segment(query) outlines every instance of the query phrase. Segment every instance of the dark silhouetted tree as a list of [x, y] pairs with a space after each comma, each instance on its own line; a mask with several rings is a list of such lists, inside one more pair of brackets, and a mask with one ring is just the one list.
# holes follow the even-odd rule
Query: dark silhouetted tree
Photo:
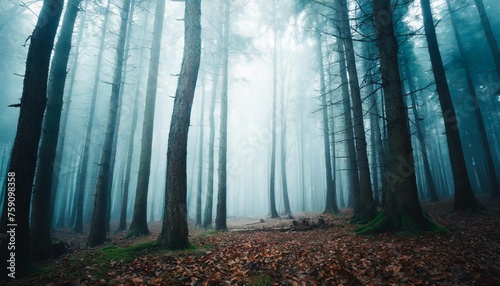
[[39, 156], [33, 192], [30, 237], [35, 239], [30, 239], [30, 249], [33, 259], [38, 261], [49, 259], [52, 255], [52, 244], [50, 235], [52, 207], [51, 203], [52, 191], [58, 188], [52, 188], [52, 182], [61, 115], [63, 100], [64, 88], [66, 81], [67, 68], [74, 26], [79, 8], [80, 0], [69, 0], [66, 7], [61, 28], [59, 37], [55, 46], [55, 50], [50, 70], [47, 94], [47, 106], [43, 123], [43, 127], [41, 140], [39, 148]]
[[450, 155], [451, 166], [453, 173], [455, 189], [454, 202], [454, 208], [462, 210], [474, 210], [482, 207], [474, 195], [467, 171], [458, 125], [456, 114], [453, 104], [439, 48], [430, 4], [429, 0], [420, 0], [421, 5], [427, 44], [439, 100], [444, 120], [447, 143]]
[[[60, 0], [44, 0], [35, 28], [30, 38], [30, 43], [27, 56], [19, 118], [8, 170], [7, 189], [14, 188], [16, 197], [15, 206], [16, 210], [14, 219], [8, 217], [8, 191], [4, 193], [4, 205], [0, 222], [0, 233], [5, 234], [8, 230], [8, 223], [15, 223], [16, 247], [16, 267], [15, 278], [25, 276], [29, 270], [30, 260], [30, 247], [29, 220], [32, 189], [37, 161], [38, 148], [41, 135], [42, 123], [47, 101], [47, 84], [50, 58], [53, 49], [55, 36], [59, 23], [64, 1]], [[8, 238], [3, 237], [0, 244], [0, 253], [2, 258], [0, 274], [5, 275], [7, 271], [6, 264]]]

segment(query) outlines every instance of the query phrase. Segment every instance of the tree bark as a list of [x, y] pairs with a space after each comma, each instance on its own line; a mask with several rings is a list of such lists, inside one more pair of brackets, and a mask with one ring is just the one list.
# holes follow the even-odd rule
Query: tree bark
[[162, 231], [158, 239], [158, 243], [164, 247], [171, 249], [181, 249], [189, 246], [188, 236], [187, 213], [186, 197], [187, 191], [187, 176], [186, 163], [188, 132], [190, 123], [191, 110], [197, 79], [200, 64], [201, 50], [201, 26], [200, 22], [201, 12], [201, 0], [185, 0], [185, 30], [183, 59], [176, 92], [170, 127], [167, 152], [167, 172], [165, 196], [165, 204]]
[[[278, 213], [276, 209], [275, 187], [275, 183], [276, 145], [276, 128], [277, 106], [277, 35], [277, 31], [276, 24], [273, 24], [273, 90], [272, 123], [271, 161], [270, 178], [270, 187], [269, 191], [270, 201], [270, 214], [271, 218], [275, 218], [279, 217]], [[274, 18], [276, 17], [276, 0], [273, 0], [273, 9], [272, 13]]]
[[116, 54], [116, 60], [111, 93], [108, 118], [104, 143], [100, 159], [98, 177], [95, 189], [95, 198], [89, 235], [87, 242], [87, 246], [92, 247], [99, 245], [105, 242], [106, 238], [106, 220], [102, 218], [106, 218], [108, 195], [109, 180], [113, 179], [109, 177], [111, 165], [112, 149], [114, 135], [116, 131], [116, 123], [118, 111], [119, 98], [124, 57], [125, 41], [131, 0], [124, 0], [120, 14], [121, 18]]
[[212, 89], [212, 94], [210, 107], [209, 120], [210, 127], [209, 140], [208, 166], [207, 183], [207, 194], [205, 204], [204, 214], [203, 219], [203, 227], [207, 228], [211, 227], [212, 223], [213, 211], [213, 202], [214, 180], [214, 170], [215, 132], [215, 111], [217, 88], [217, 84], [219, 80], [219, 65], [215, 64], [214, 67]]
[[[128, 199], [130, 188], [130, 180], [131, 176], [132, 160], [134, 148], [134, 144], [135, 134], [137, 128], [138, 120], [139, 98], [141, 95], [141, 91], [140, 84], [142, 76], [142, 72], [139, 72], [136, 78], [135, 85], [134, 100], [134, 104], [131, 121], [131, 127], [129, 135], [128, 150], [127, 154], [126, 169], [120, 212], [119, 225], [117, 231], [122, 231], [126, 229], [127, 212], [128, 204]], [[144, 54], [145, 48], [141, 48], [140, 56], [140, 60], [138, 70], [142, 71], [144, 60]], [[141, 42], [144, 42], [148, 24], [147, 26], [148, 21], [144, 21], [144, 24], [142, 30], [142, 38]]]
[[363, 114], [360, 90], [356, 65], [352, 38], [350, 30], [347, 4], [346, 0], [340, 0], [339, 5], [340, 21], [341, 37], [345, 51], [347, 70], [349, 77], [349, 82], [351, 93], [356, 148], [357, 164], [359, 175], [360, 188], [354, 192], [359, 192], [359, 201], [354, 203], [360, 205], [355, 209], [353, 220], [362, 223], [366, 222], [374, 218], [377, 214], [372, 192], [367, 151], [367, 146], [363, 121]]
[[144, 113], [141, 148], [141, 152], [139, 164], [139, 169], [136, 193], [133, 216], [129, 231], [128, 236], [136, 236], [149, 234], [149, 230], [147, 224], [147, 202], [151, 164], [151, 160], [153, 136], [156, 97], [157, 91], [158, 74], [161, 46], [161, 42], [165, 9], [165, 0], [158, 0], [156, 3], [155, 18], [153, 34], [153, 40], [151, 48], [149, 71], [146, 95], [146, 103]]
[[280, 161], [282, 184], [282, 188], [284, 203], [285, 211], [285, 215], [291, 216], [291, 212], [288, 191], [287, 179], [286, 170], [286, 139], [287, 121], [286, 117], [287, 115], [285, 109], [285, 96], [284, 87], [282, 83], [281, 90], [281, 105], [280, 109], [281, 121], [280, 148], [281, 162]]
[[197, 189], [196, 204], [196, 219], [195, 223], [197, 228], [202, 226], [202, 194], [203, 164], [203, 155], [204, 121], [204, 110], [205, 88], [205, 74], [202, 74], [202, 78], [201, 82], [202, 86], [201, 98], [200, 113], [200, 129], [199, 140], [198, 175], [197, 181], [198, 181]]
[[228, 73], [229, 47], [230, 4], [230, 0], [225, 0], [224, 9], [223, 44], [222, 67], [222, 88], [221, 92], [220, 129], [219, 159], [218, 170], [218, 195], [216, 216], [215, 223], [215, 230], [226, 230], [227, 204], [226, 200], [227, 192], [226, 170], [227, 166], [227, 127], [228, 105]]
[[[42, 8], [34, 30], [31, 36], [27, 57], [18, 125], [9, 165], [6, 186], [7, 190], [4, 194], [4, 205], [0, 222], [0, 233], [5, 234], [14, 228], [16, 239], [16, 267], [15, 278], [21, 277], [26, 275], [29, 269], [30, 261], [30, 250], [29, 219], [32, 188], [37, 160], [38, 147], [41, 134], [43, 117], [47, 101], [46, 95], [49, 64], [55, 37], [63, 7], [63, 0], [44, 0]], [[2, 259], [0, 263], [0, 273], [3, 278], [7, 273], [7, 258], [10, 252], [7, 248], [8, 239], [6, 235], [0, 242], [0, 252]], [[8, 206], [9, 190], [15, 191], [15, 217], [8, 217], [8, 210], [13, 206]], [[18, 226], [10, 227], [7, 223], [14, 223]]]
[[345, 137], [347, 149], [347, 168], [349, 180], [350, 192], [349, 205], [357, 209], [357, 204], [353, 204], [352, 200], [358, 200], [358, 198], [353, 198], [358, 194], [353, 190], [359, 190], [360, 185], [357, 167], [357, 162], [352, 124], [351, 108], [349, 95], [349, 91], [346, 68], [344, 48], [340, 39], [336, 39], [337, 44], [336, 47], [338, 55], [339, 72], [340, 76], [341, 84], [343, 108], [343, 113], [345, 129]]
[[425, 31], [436, 87], [441, 108], [444, 120], [447, 142], [450, 155], [451, 166], [453, 173], [455, 189], [454, 208], [462, 210], [474, 210], [481, 207], [473, 192], [468, 175], [462, 146], [456, 114], [452, 101], [440, 52], [437, 39], [429, 0], [421, 0], [421, 4]]
[[[73, 88], [75, 83], [76, 73], [78, 67], [81, 43], [83, 38], [84, 27], [86, 22], [87, 10], [89, 0], [85, 0], [82, 14], [79, 23], [76, 42], [73, 49], [74, 51], [72, 64], [70, 69], [71, 75], [68, 84], [68, 88], [64, 99], [62, 110], [58, 143], [57, 142], [56, 156], [54, 162], [51, 202], [51, 221], [53, 221], [53, 214], [59, 183], [59, 179], [62, 175], [63, 157], [65, 142], [67, 131], [67, 125], [73, 92]], [[67, 191], [67, 188], [63, 189]]]
[[328, 112], [326, 96], [326, 89], [324, 71], [323, 57], [321, 35], [317, 31], [315, 35], [316, 36], [317, 54], [318, 70], [320, 77], [320, 93], [321, 98], [322, 110], [324, 154], [325, 158], [326, 180], [326, 199], [324, 213], [338, 213], [338, 208], [336, 200], [336, 190], [332, 175], [332, 171], [330, 149], [329, 135], [328, 116]]
[[31, 222], [30, 229], [30, 237], [35, 238], [30, 240], [30, 249], [32, 257], [35, 261], [41, 261], [51, 258], [52, 254], [52, 245], [50, 231], [52, 219], [51, 218], [51, 198], [52, 182], [59, 131], [60, 120], [63, 101], [64, 88], [66, 80], [66, 74], [74, 26], [79, 8], [79, 4], [80, 0], [71, 0], [67, 3], [59, 37], [55, 46], [55, 50], [50, 71], [47, 94], [47, 107], [43, 124], [42, 134], [39, 149], [39, 153], [38, 166], [36, 170], [35, 183], [33, 190]]
[[385, 100], [387, 123], [389, 156], [387, 166], [387, 172], [383, 174], [388, 186], [385, 197], [385, 207], [382, 213], [366, 226], [358, 229], [358, 233], [363, 234], [374, 233], [382, 231], [398, 231], [419, 232], [423, 230], [435, 229], [436, 225], [427, 217], [423, 214], [418, 197], [409, 130], [407, 124], [408, 120], [403, 99], [403, 93], [398, 64], [398, 45], [394, 32], [390, 0], [374, 0], [374, 18], [377, 35], [382, 81], [382, 85], [385, 95]]

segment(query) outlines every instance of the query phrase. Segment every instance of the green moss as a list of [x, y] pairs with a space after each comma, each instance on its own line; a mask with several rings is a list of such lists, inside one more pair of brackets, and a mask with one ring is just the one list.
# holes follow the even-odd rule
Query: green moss
[[275, 281], [271, 277], [266, 274], [261, 274], [251, 279], [249, 285], [252, 286], [268, 286], [273, 284], [274, 282]]
[[157, 249], [155, 241], [154, 242], [146, 243], [134, 245], [133, 246], [124, 248], [113, 245], [104, 247], [97, 251], [97, 256], [96, 261], [102, 260], [107, 261], [112, 260], [119, 261], [128, 262], [132, 260], [136, 257], [138, 253], [146, 250]]
[[427, 214], [423, 213], [424, 220], [420, 222], [413, 219], [412, 215], [408, 212], [403, 212], [401, 215], [400, 220], [396, 222], [392, 222], [388, 220], [387, 214], [384, 209], [376, 218], [365, 226], [356, 229], [356, 233], [360, 235], [376, 234], [381, 232], [388, 231], [395, 231], [398, 235], [409, 236], [422, 235], [425, 231], [436, 232], [442, 232], [447, 230], [441, 226], [435, 223]]
[[[140, 228], [135, 227], [131, 227], [128, 232], [126, 237], [127, 239], [130, 238], [135, 237], [146, 236], [150, 234], [149, 229], [148, 231], [146, 227], [145, 230], [141, 230]], [[146, 231], [147, 231], [147, 233], [143, 233]]]
[[358, 228], [354, 231], [358, 234], [361, 235], [375, 234], [379, 233], [383, 231], [383, 226], [385, 222], [387, 217], [386, 212], [385, 210], [381, 210], [383, 211], [374, 219], [366, 225]]
[[132, 261], [141, 254], [146, 252], [151, 253], [157, 252], [159, 248], [155, 242], [150, 242], [148, 243], [139, 244], [128, 247], [119, 247], [115, 245], [106, 246], [96, 251], [95, 256], [89, 264], [93, 264], [97, 265], [95, 276], [98, 277], [105, 277], [108, 271], [111, 262], [114, 261], [119, 262], [123, 262], [127, 263]]

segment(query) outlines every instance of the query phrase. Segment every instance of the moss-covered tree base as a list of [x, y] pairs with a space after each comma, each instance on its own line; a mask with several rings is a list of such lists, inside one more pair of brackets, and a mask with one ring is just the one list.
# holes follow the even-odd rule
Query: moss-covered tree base
[[424, 213], [420, 218], [415, 218], [408, 212], [402, 212], [398, 217], [390, 217], [385, 209], [377, 217], [366, 225], [358, 228], [355, 232], [360, 235], [369, 235], [384, 232], [394, 232], [403, 233], [409, 235], [418, 235], [427, 231], [434, 232], [439, 232], [446, 231], [446, 229], [432, 221], [430, 217]]
[[371, 211], [367, 212], [354, 215], [351, 219], [350, 222], [352, 224], [366, 224], [377, 218], [378, 214], [376, 211]]
[[126, 237], [129, 238], [143, 236], [149, 235], [150, 233], [149, 229], [148, 229], [147, 225], [143, 226], [135, 226], [131, 225]]

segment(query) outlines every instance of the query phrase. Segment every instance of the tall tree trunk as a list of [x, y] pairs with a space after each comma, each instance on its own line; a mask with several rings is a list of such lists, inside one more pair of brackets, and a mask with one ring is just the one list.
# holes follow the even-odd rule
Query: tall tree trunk
[[454, 180], [455, 189], [454, 208], [462, 210], [474, 210], [481, 207], [474, 194], [471, 186], [467, 171], [456, 115], [448, 85], [435, 31], [431, 9], [429, 0], [421, 0], [422, 11], [424, 22], [425, 33], [426, 37], [438, 96], [444, 118], [445, 129], [451, 164]]
[[66, 214], [67, 210], [67, 206], [69, 203], [67, 199], [69, 187], [72, 176], [67, 172], [65, 176], [65, 181], [64, 188], [65, 192], [62, 194], [61, 203], [61, 207], [56, 227], [61, 228], [66, 226], [66, 218], [67, 218]]
[[360, 189], [354, 191], [359, 193], [359, 201], [354, 203], [360, 204], [355, 210], [353, 219], [357, 222], [362, 223], [366, 222], [374, 218], [377, 214], [373, 197], [371, 184], [367, 151], [367, 146], [363, 121], [363, 114], [360, 90], [351, 33], [350, 31], [348, 10], [346, 0], [339, 0], [341, 36], [345, 50], [347, 69], [351, 94], [352, 105], [357, 159], [357, 163], [359, 174]]
[[[337, 193], [336, 170], [336, 138], [335, 134], [336, 130], [335, 127], [334, 104], [333, 105], [334, 100], [333, 83], [333, 73], [329, 71], [328, 74], [328, 78], [329, 88], [328, 92], [330, 93], [329, 102], [330, 100], [329, 107], [329, 121], [330, 145], [331, 159], [332, 179], [334, 187], [336, 191], [336, 199], [342, 195], [342, 189]], [[330, 61], [328, 69], [333, 68], [332, 64]], [[337, 204], [338, 207], [340, 207], [340, 200]]]
[[110, 6], [111, 0], [108, 0], [105, 12], [104, 22], [101, 27], [101, 36], [98, 57], [97, 56], [96, 70], [95, 74], [92, 94], [91, 98], [89, 114], [87, 121], [86, 131], [84, 139], [84, 144], [81, 165], [76, 182], [76, 187], [75, 206], [76, 216], [73, 231], [76, 233], [83, 233], [83, 209], [85, 197], [87, 175], [90, 152], [92, 132], [96, 106], [97, 102], [98, 85], [99, 85], [102, 64], [103, 54], [105, 47], [105, 42], [108, 20], [109, 22]]
[[338, 208], [336, 200], [336, 190], [334, 182], [332, 176], [332, 171], [330, 150], [328, 118], [328, 110], [326, 96], [326, 88], [324, 72], [323, 56], [322, 47], [321, 35], [316, 31], [317, 58], [318, 66], [318, 70], [320, 77], [320, 87], [322, 110], [324, 154], [325, 158], [326, 180], [326, 201], [325, 206], [324, 213], [338, 213]]
[[353, 204], [352, 200], [356, 201], [359, 199], [353, 197], [359, 194], [354, 190], [359, 190], [360, 185], [357, 167], [357, 160], [354, 142], [354, 136], [353, 132], [350, 100], [345, 58], [344, 48], [340, 39], [336, 39], [336, 44], [337, 42], [336, 48], [338, 55], [339, 71], [341, 83], [344, 121], [345, 129], [345, 137], [347, 148], [347, 168], [349, 180], [350, 192], [349, 203], [352, 207], [357, 208], [358, 204]]
[[106, 239], [106, 220], [102, 219], [106, 217], [107, 208], [109, 180], [113, 179], [109, 177], [111, 165], [112, 149], [114, 135], [116, 131], [116, 123], [118, 111], [119, 98], [124, 57], [126, 34], [131, 0], [124, 0], [120, 15], [121, 19], [116, 52], [116, 60], [111, 93], [108, 118], [104, 143], [100, 158], [98, 177], [95, 189], [95, 198], [87, 246], [92, 247], [102, 244]]
[[[124, 84], [127, 78], [127, 64], [129, 57], [130, 46], [131, 36], [134, 20], [135, 1], [131, 0], [128, 23], [127, 26], [127, 33], [125, 45], [124, 59], [123, 64], [121, 85], [119, 95], [119, 100], [117, 113], [115, 127], [115, 131], [112, 146], [110, 165], [109, 176], [110, 180], [108, 181], [108, 185], [107, 189], [108, 193], [108, 197], [106, 217], [106, 232], [110, 231], [111, 213], [112, 200], [113, 190], [113, 180], [115, 171], [116, 161], [116, 155], [119, 138], [119, 133], [121, 122], [121, 117], [123, 105]], [[120, 184], [120, 180], [118, 180], [118, 184]]]
[[[306, 193], [305, 172], [305, 141], [304, 120], [303, 108], [300, 108], [300, 155], [299, 153], [300, 159], [300, 170], [301, 184], [302, 192], [301, 190], [302, 198], [302, 212], [306, 212]], [[303, 106], [303, 97], [301, 97], [301, 106]]]
[[424, 131], [421, 125], [421, 119], [420, 114], [417, 108], [417, 105], [415, 93], [416, 92], [410, 72], [408, 63], [406, 64], [404, 73], [408, 78], [408, 86], [410, 95], [411, 103], [411, 108], [413, 112], [415, 118], [416, 136], [420, 146], [423, 163], [424, 173], [424, 180], [426, 184], [429, 193], [430, 201], [433, 202], [438, 201], [438, 196], [435, 187], [435, 185], [430, 168], [429, 160], [429, 156], [427, 153], [427, 149], [426, 138], [424, 134]]
[[167, 172], [165, 196], [165, 202], [162, 231], [158, 239], [158, 243], [164, 247], [171, 249], [178, 249], [185, 248], [189, 245], [188, 238], [187, 211], [186, 199], [187, 189], [187, 178], [186, 162], [188, 133], [190, 122], [191, 109], [195, 90], [200, 63], [201, 51], [201, 26], [200, 22], [201, 14], [201, 0], [185, 0], [185, 7], [184, 27], [185, 31], [183, 58], [174, 102], [174, 106], [171, 120], [168, 143], [167, 154]]
[[[27, 57], [18, 124], [7, 175], [7, 190], [4, 194], [4, 205], [0, 222], [0, 233], [5, 234], [8, 230], [13, 236], [15, 232], [16, 246], [16, 266], [15, 273], [6, 270], [8, 263], [6, 258], [10, 256], [7, 243], [10, 240], [6, 237], [1, 240], [0, 247], [0, 252], [2, 259], [0, 263], [0, 275], [13, 275], [17, 278], [27, 275], [30, 262], [30, 252], [29, 219], [32, 188], [37, 160], [37, 154], [41, 131], [43, 117], [47, 101], [46, 95], [49, 64], [55, 36], [63, 7], [63, 0], [44, 0], [42, 8], [34, 30], [30, 38], [30, 43]], [[15, 213], [9, 212], [8, 201], [11, 190], [15, 190]], [[7, 215], [10, 213], [15, 215], [15, 217]]]
[[[138, 68], [139, 72], [136, 78], [135, 85], [134, 83], [135, 89], [134, 104], [131, 123], [131, 127], [129, 137], [126, 166], [126, 170], [124, 182], [120, 212], [119, 225], [117, 231], [122, 231], [126, 229], [127, 210], [128, 204], [128, 199], [130, 187], [131, 170], [132, 166], [132, 160], [134, 148], [134, 140], [138, 122], [138, 118], [139, 98], [141, 94], [140, 84], [142, 76], [142, 73], [141, 73], [144, 61], [144, 54], [145, 48], [141, 48], [140, 57], [139, 67]], [[147, 29], [147, 25], [148, 21], [144, 21], [143, 29], [142, 34], [142, 38], [141, 42], [144, 42]]]
[[422, 212], [418, 196], [413, 160], [407, 114], [405, 109], [402, 86], [398, 64], [398, 44], [395, 37], [392, 19], [390, 0], [374, 0], [374, 18], [377, 34], [382, 82], [385, 95], [386, 116], [387, 120], [389, 154], [388, 169], [384, 176], [388, 183], [388, 188], [385, 197], [386, 201], [383, 212], [375, 219], [366, 226], [358, 229], [358, 233], [363, 234], [390, 230], [415, 232], [432, 229], [436, 227]]
[[280, 165], [281, 169], [282, 187], [283, 197], [284, 199], [285, 215], [291, 216], [290, 202], [289, 201], [287, 180], [286, 169], [286, 136], [287, 124], [285, 104], [285, 96], [284, 87], [282, 84], [281, 89], [281, 105], [280, 109], [281, 119], [280, 150], [281, 154], [281, 161]]
[[[84, 27], [86, 22], [87, 10], [89, 0], [85, 0], [85, 2], [79, 24], [76, 42], [73, 49], [74, 51], [72, 64], [70, 70], [71, 73], [65, 98], [63, 100], [63, 106], [62, 110], [59, 136], [54, 163], [54, 168], [52, 180], [51, 211], [51, 221], [52, 221], [55, 203], [59, 182], [59, 178], [61, 177], [64, 148], [67, 131], [67, 126], [74, 84], [75, 84], [76, 72], [78, 68], [80, 49], [84, 32]], [[68, 190], [65, 187], [64, 190]]]
[[224, 5], [223, 49], [222, 58], [222, 87], [221, 94], [220, 127], [219, 161], [218, 168], [218, 195], [215, 225], [215, 230], [226, 230], [227, 204], [226, 200], [227, 192], [227, 180], [226, 175], [227, 161], [227, 127], [228, 105], [228, 75], [229, 47], [230, 11], [230, 0], [225, 0]]
[[[372, 67], [368, 67], [368, 80], [367, 78], [369, 103], [371, 107], [370, 112], [370, 124], [371, 158], [371, 164], [374, 194], [374, 202], [376, 206], [380, 204], [380, 190], [378, 178], [378, 173], [377, 158], [379, 157], [378, 150], [378, 145], [383, 143], [381, 141], [377, 141], [377, 132], [378, 122], [377, 118], [378, 112], [378, 108], [376, 98], [376, 94], [374, 87], [375, 83], [373, 79], [372, 70], [371, 72]], [[380, 137], [380, 129], [379, 132]]]
[[59, 37], [55, 46], [55, 50], [50, 71], [47, 93], [47, 107], [43, 124], [42, 134], [39, 149], [39, 158], [38, 166], [36, 170], [35, 183], [33, 190], [31, 222], [30, 231], [30, 237], [35, 238], [30, 240], [30, 249], [32, 257], [35, 261], [40, 261], [48, 259], [52, 256], [52, 245], [50, 233], [51, 223], [51, 195], [55, 156], [58, 139], [61, 113], [63, 102], [64, 87], [66, 80], [66, 74], [74, 27], [79, 7], [80, 0], [70, 0], [66, 7]]
[[217, 84], [219, 80], [219, 72], [220, 66], [215, 63], [214, 67], [212, 89], [212, 94], [210, 107], [209, 120], [210, 127], [209, 140], [208, 164], [207, 185], [207, 192], [203, 220], [203, 227], [207, 228], [211, 227], [212, 222], [213, 210], [213, 202], [214, 180], [214, 172], [215, 130], [215, 111], [217, 88]]
[[[457, 20], [455, 16], [455, 12], [453, 11], [449, 0], [446, 1], [451, 18], [452, 26], [457, 43], [461, 61], [460, 62], [465, 74], [468, 90], [474, 105], [474, 110], [473, 110], [477, 120], [483, 146], [489, 175], [488, 177], [490, 185], [492, 198], [496, 199], [500, 198], [500, 185], [497, 176], [498, 172], [496, 172], [493, 160], [493, 156], [487, 135], [483, 117], [474, 85], [471, 72], [466, 57], [457, 25]], [[496, 46], [498, 59], [496, 63], [500, 79], [500, 52], [498, 52], [498, 46]], [[475, 0], [477, 6], [481, 15], [481, 11], [485, 12], [482, 6], [482, 0]], [[480, 17], [484, 28], [486, 24], [489, 26], [489, 22], [487, 18]], [[494, 46], [496, 43], [495, 39], [493, 38], [494, 45], [490, 45], [490, 49], [494, 50]], [[482, 8], [479, 8], [478, 3], [480, 2]], [[487, 41], [491, 41], [489, 37]]]
[[143, 123], [141, 148], [141, 152], [139, 164], [139, 169], [136, 193], [133, 216], [129, 231], [128, 236], [136, 236], [149, 234], [147, 223], [147, 201], [149, 185], [149, 181], [151, 166], [151, 160], [153, 137], [154, 122], [157, 87], [162, 34], [165, 10], [165, 1], [159, 0], [156, 3], [155, 18], [152, 43], [146, 96], [146, 100]]
[[[279, 217], [278, 213], [276, 209], [275, 187], [275, 183], [276, 145], [276, 133], [277, 101], [277, 37], [277, 33], [276, 24], [273, 24], [273, 96], [272, 119], [272, 126], [271, 159], [270, 182], [270, 187], [269, 191], [270, 199], [270, 214], [271, 218], [275, 218]], [[276, 0], [273, 0], [273, 17], [276, 17]]]
[[204, 121], [204, 110], [205, 88], [205, 75], [203, 72], [201, 81], [202, 89], [201, 95], [200, 114], [200, 129], [199, 140], [198, 175], [197, 181], [198, 181], [197, 189], [196, 204], [196, 227], [202, 227], [202, 194], [203, 164], [203, 155]]

